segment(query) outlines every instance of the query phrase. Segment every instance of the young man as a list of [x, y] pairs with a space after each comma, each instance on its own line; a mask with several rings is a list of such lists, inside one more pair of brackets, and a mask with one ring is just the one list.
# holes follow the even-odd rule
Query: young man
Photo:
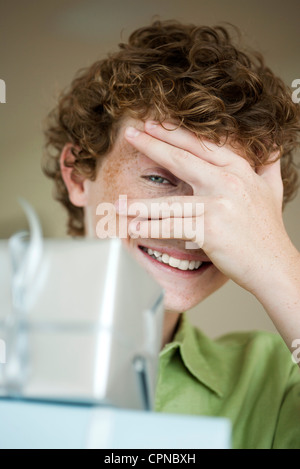
[[[265, 65], [260, 54], [251, 54], [234, 45], [225, 28], [198, 27], [171, 22], [155, 22], [149, 26], [135, 31], [119, 51], [80, 73], [60, 99], [57, 108], [51, 113], [46, 133], [48, 148], [55, 151], [47, 158], [46, 173], [55, 180], [58, 198], [69, 211], [69, 234], [96, 236], [98, 219], [97, 208], [102, 203], [116, 203], [121, 195], [128, 197], [128, 205], [116, 204], [118, 217], [127, 217], [129, 224], [125, 244], [137, 261], [147, 269], [165, 289], [165, 320], [156, 403], [157, 411], [229, 417], [233, 424], [233, 443], [235, 448], [300, 448], [300, 374], [291, 357], [296, 339], [300, 337], [300, 255], [289, 239], [282, 222], [282, 205], [295, 194], [297, 178], [292, 155], [297, 143], [300, 128], [299, 107], [291, 101], [291, 92]], [[282, 337], [262, 332], [234, 334], [213, 341], [191, 326], [183, 312], [193, 307], [222, 286], [230, 278], [253, 295], [261, 302]], [[194, 227], [201, 226], [204, 217], [204, 237], [183, 234], [178, 240], [178, 229], [187, 221]], [[153, 211], [153, 202], [177, 203], [178, 212], [158, 214]], [[171, 228], [168, 239], [163, 234], [163, 224], [168, 221]], [[186, 242], [198, 243], [197, 249], [187, 249]], [[136, 203], [143, 207], [136, 221]], [[189, 211], [179, 210], [188, 202]], [[204, 204], [204, 211], [196, 212], [200, 204]]]

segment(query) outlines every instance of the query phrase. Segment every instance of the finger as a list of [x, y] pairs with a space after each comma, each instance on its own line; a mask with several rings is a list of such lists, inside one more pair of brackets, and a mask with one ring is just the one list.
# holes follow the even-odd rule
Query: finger
[[167, 122], [162, 124], [152, 121], [147, 121], [145, 124], [145, 131], [149, 134], [159, 139], [176, 147], [184, 149], [192, 154], [201, 158], [207, 162], [220, 167], [224, 167], [231, 164], [235, 164], [241, 160], [241, 155], [238, 154], [226, 144], [224, 138], [222, 143], [218, 145], [206, 139], [201, 139], [192, 132], [183, 128]]
[[116, 210], [120, 215], [137, 216], [146, 219], [160, 219], [172, 217], [190, 217], [202, 215], [204, 212], [204, 202], [206, 198], [199, 199], [194, 196], [171, 196], [173, 197], [168, 197], [144, 199], [136, 199], [120, 200], [115, 204]]
[[132, 145], [140, 152], [167, 169], [178, 178], [189, 184], [194, 188], [200, 184], [204, 186], [217, 184], [217, 176], [216, 167], [183, 149], [181, 149], [162, 141], [132, 127], [128, 127], [124, 134], [127, 141]]
[[161, 220], [143, 220], [139, 218], [131, 221], [128, 228], [128, 232], [131, 237], [136, 239], [138, 238], [151, 239], [179, 239], [195, 243], [197, 243], [199, 247], [202, 247], [204, 242], [204, 215], [198, 217], [178, 218], [168, 218]]

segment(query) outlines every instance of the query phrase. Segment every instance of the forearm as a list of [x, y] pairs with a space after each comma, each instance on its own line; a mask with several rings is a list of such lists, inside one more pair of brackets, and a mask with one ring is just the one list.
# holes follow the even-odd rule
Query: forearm
[[[294, 350], [292, 344], [295, 339], [300, 339], [300, 254], [292, 244], [288, 252], [281, 260], [279, 256], [272, 266], [266, 278], [254, 293], [259, 302], [261, 303], [288, 347], [292, 353]], [[277, 258], [275, 252], [273, 257]]]

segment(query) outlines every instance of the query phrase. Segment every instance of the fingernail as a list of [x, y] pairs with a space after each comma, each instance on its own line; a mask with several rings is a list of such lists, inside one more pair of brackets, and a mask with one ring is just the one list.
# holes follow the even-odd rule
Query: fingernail
[[125, 132], [125, 135], [130, 138], [134, 138], [138, 136], [140, 133], [141, 132], [137, 129], [133, 127], [128, 127]]

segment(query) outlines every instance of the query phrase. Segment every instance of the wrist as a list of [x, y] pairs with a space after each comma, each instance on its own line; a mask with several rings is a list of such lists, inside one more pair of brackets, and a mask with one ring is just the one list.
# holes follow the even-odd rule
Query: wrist
[[292, 244], [287, 252], [287, 250], [279, 254], [274, 254], [273, 258], [265, 270], [263, 268], [259, 281], [253, 289], [252, 293], [256, 296], [259, 301], [262, 300], [268, 301], [269, 297], [282, 296], [286, 292], [295, 290], [300, 295], [299, 287], [300, 279], [300, 254]]
[[265, 272], [264, 277], [252, 292], [257, 299], [263, 306], [279, 332], [287, 343], [291, 342], [294, 333], [299, 336], [300, 330], [300, 254], [295, 247], [291, 244], [290, 249], [281, 254], [274, 255], [274, 260], [270, 266], [268, 272]]

